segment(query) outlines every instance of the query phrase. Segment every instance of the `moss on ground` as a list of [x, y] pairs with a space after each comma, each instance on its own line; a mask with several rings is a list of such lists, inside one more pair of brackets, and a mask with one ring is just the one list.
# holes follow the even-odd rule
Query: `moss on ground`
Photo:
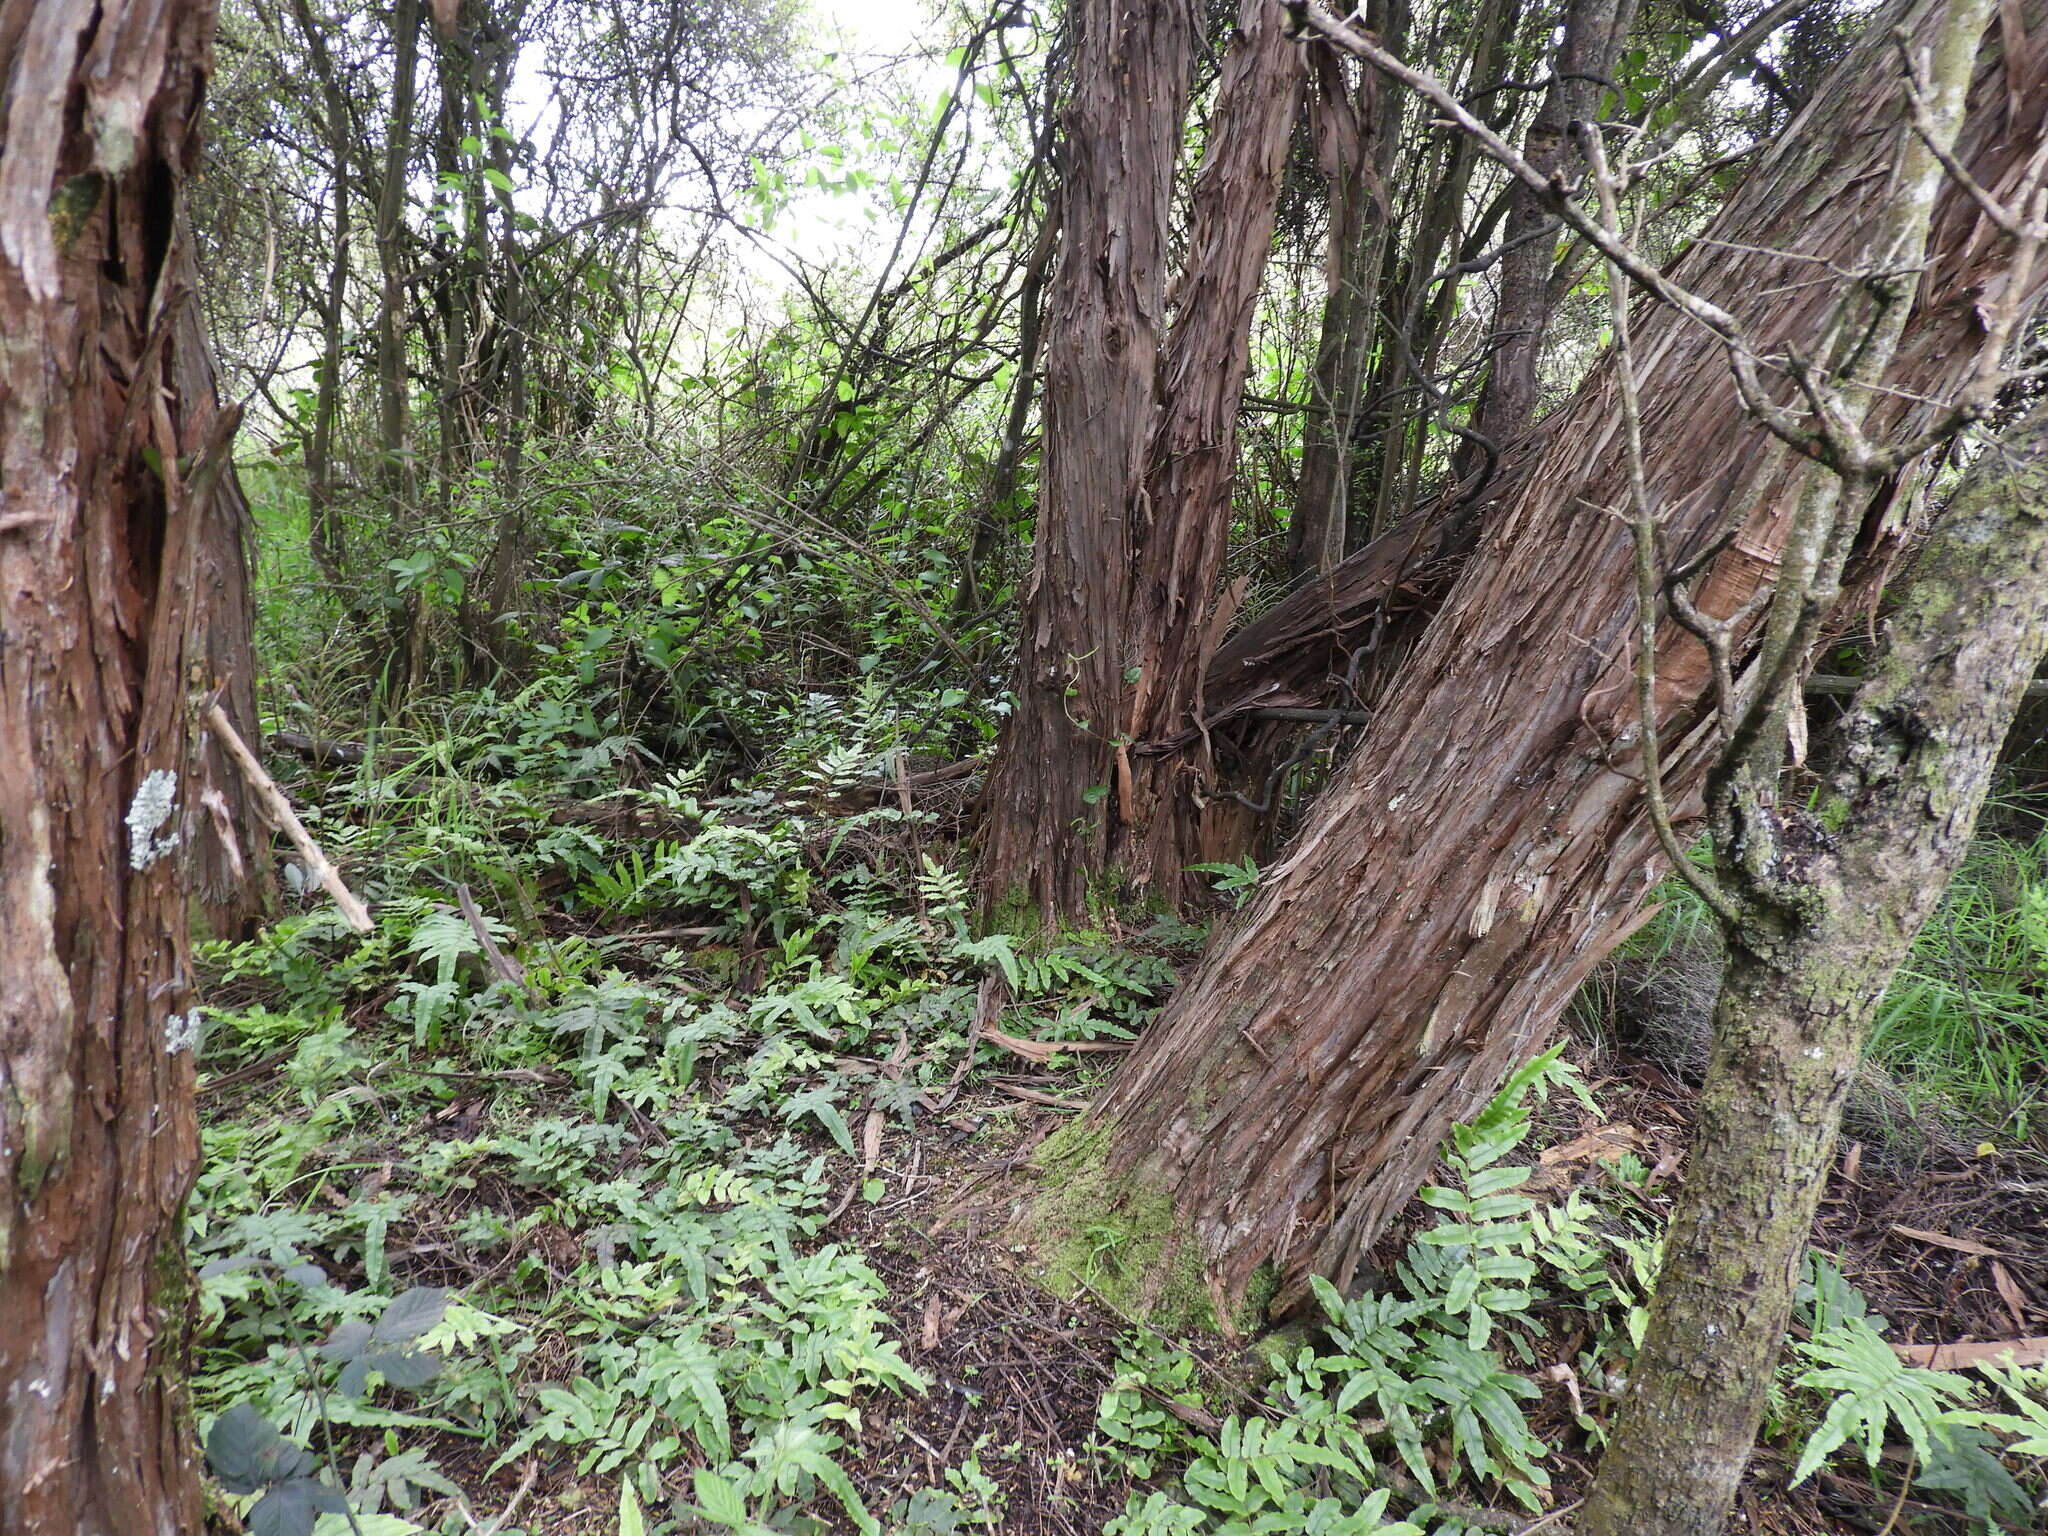
[[[1113, 1173], [1108, 1169], [1109, 1129], [1079, 1118], [1046, 1139], [1033, 1159], [1042, 1187], [1020, 1220], [1016, 1236], [1026, 1247], [1032, 1275], [1055, 1294], [1068, 1298], [1087, 1291], [1128, 1319], [1141, 1320], [1164, 1332], [1220, 1332], [1214, 1296], [1202, 1264], [1199, 1244], [1178, 1218], [1170, 1194], [1149, 1183], [1142, 1172]], [[1262, 1266], [1242, 1304], [1232, 1310], [1232, 1333], [1250, 1332], [1258, 1327], [1275, 1288], [1268, 1269]]]

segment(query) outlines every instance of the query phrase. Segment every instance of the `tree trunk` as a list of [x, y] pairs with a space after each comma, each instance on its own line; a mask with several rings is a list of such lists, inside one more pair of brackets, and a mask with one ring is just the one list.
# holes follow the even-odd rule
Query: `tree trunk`
[[[1313, 54], [1310, 124], [1318, 165], [1328, 184], [1327, 290], [1304, 422], [1300, 480], [1288, 530], [1288, 569], [1295, 578], [1326, 574], [1344, 559], [1351, 474], [1351, 446], [1362, 402], [1360, 397], [1379, 306], [1378, 281], [1384, 267], [1390, 212], [1386, 184], [1398, 138], [1401, 98], [1365, 69], [1352, 87], [1347, 62], [1333, 50], [1319, 49]], [[1407, 24], [1405, 0], [1384, 0], [1367, 19], [1373, 31], [1398, 51]]]
[[477, 120], [478, 99], [489, 101], [489, 83], [479, 45], [484, 9], [476, 0], [459, 0], [446, 15], [436, 14], [434, 31], [439, 113], [433, 140], [439, 195], [445, 201], [450, 229], [440, 242], [440, 257], [431, 286], [434, 305], [442, 319], [435, 398], [439, 426], [433, 499], [444, 518], [452, 512], [456, 488], [469, 472], [476, 455], [472, 371], [474, 339], [480, 326], [489, 236], [486, 226], [485, 184], [474, 167], [465, 167], [464, 140], [480, 138], [488, 127]]
[[[1484, 392], [1475, 408], [1472, 429], [1498, 452], [1533, 422], [1537, 405], [1537, 368], [1551, 313], [1550, 276], [1555, 255], [1557, 220], [1529, 188], [1518, 183], [1511, 188], [1490, 343], [1493, 355]], [[1550, 85], [1524, 139], [1523, 158], [1548, 177], [1560, 171], [1574, 157], [1568, 138], [1573, 122], [1596, 121], [1603, 87], [1635, 7], [1635, 0], [1567, 0], [1559, 43], [1552, 58]], [[1468, 442], [1462, 458], [1469, 463], [1475, 446]]]
[[1080, 912], [1110, 849], [1106, 802], [1124, 690], [1118, 651], [1133, 551], [1126, 514], [1144, 480], [1164, 315], [1167, 220], [1199, 22], [1190, 0], [1151, 0], [1131, 7], [1114, 0], [1075, 0], [1067, 13], [1072, 82], [1063, 108], [1057, 211], [1060, 249], [1048, 313], [1042, 466], [1032, 574], [1024, 594], [1016, 704], [984, 799], [990, 810], [982, 870], [985, 891], [998, 903], [1020, 898], [1050, 917]]
[[[1465, 245], [1468, 190], [1480, 155], [1476, 143], [1451, 131], [1443, 149], [1442, 167], [1400, 265], [1401, 283], [1391, 298], [1368, 418], [1377, 418], [1373, 504], [1363, 523], [1367, 538], [1376, 538], [1404, 522], [1414, 507], [1431, 427], [1443, 428], [1449, 419], [1437, 399], [1436, 364], [1455, 311], [1458, 283], [1434, 281], [1446, 260]], [[1468, 89], [1502, 79], [1525, 16], [1524, 0], [1484, 0], [1468, 34], [1469, 58], [1459, 72]], [[1487, 97], [1480, 113], [1497, 132], [1513, 120], [1512, 95], [1496, 92]]]
[[393, 41], [393, 90], [376, 214], [376, 239], [381, 281], [377, 326], [377, 357], [379, 441], [384, 485], [407, 516], [416, 500], [416, 471], [411, 446], [405, 324], [406, 283], [404, 214], [414, 129], [420, 13], [419, 0], [395, 0], [391, 18]]
[[13, 0], [0, 6], [0, 78], [34, 86], [9, 93], [0, 152], [0, 717], [0, 1291], [0, 1518], [10, 1531], [179, 1536], [201, 1529], [203, 1500], [181, 1402], [191, 1285], [179, 1247], [179, 1212], [198, 1160], [185, 856], [212, 831], [211, 768], [188, 723], [190, 693], [233, 664], [245, 689], [247, 656], [211, 656], [207, 615], [237, 608], [239, 557], [220, 546], [231, 482], [232, 414], [215, 411], [176, 209], [213, 40], [212, 0], [139, 5], [117, 0]]
[[[515, 209], [507, 196], [499, 199], [493, 328], [489, 367], [483, 371], [494, 399], [495, 429], [490, 433], [499, 506], [491, 548], [482, 569], [465, 583], [457, 618], [465, 678], [480, 685], [503, 673], [517, 674], [531, 657], [524, 633], [509, 628], [533, 554], [533, 537], [524, 500], [525, 440], [529, 430], [528, 339], [530, 298]], [[502, 124], [526, 8], [522, 5], [492, 11], [480, 6], [473, 47], [494, 124]], [[514, 168], [514, 145], [505, 135], [494, 133], [484, 140], [494, 170], [509, 181]]]
[[1230, 530], [1236, 455], [1236, 423], [1249, 364], [1251, 327], [1271, 249], [1280, 178], [1305, 76], [1305, 49], [1288, 36], [1278, 0], [1242, 0], [1235, 39], [1225, 62], [1190, 212], [1186, 264], [1173, 298], [1174, 321], [1155, 392], [1160, 403], [1143, 487], [1127, 514], [1135, 562], [1121, 643], [1125, 700], [1117, 740], [1113, 855], [1130, 885], [1179, 909], [1206, 888], [1188, 866], [1206, 857], [1202, 790], [1214, 777], [1199, 755], [1133, 750], [1197, 727], [1206, 664], [1234, 607], [1231, 595], [1216, 596]]
[[[171, 379], [170, 411], [176, 440], [192, 465], [184, 503], [196, 514], [185, 644], [187, 682], [217, 691], [222, 708], [245, 742], [260, 736], [253, 645], [255, 617], [251, 562], [254, 523], [230, 453], [241, 410], [218, 401], [218, 368], [199, 299], [192, 241], [181, 211], [176, 238], [166, 259], [168, 292], [188, 296], [176, 307], [165, 362]], [[274, 868], [261, 841], [261, 821], [249, 785], [220, 742], [204, 734], [194, 749], [195, 804], [205, 810], [188, 828], [186, 879], [191, 917], [210, 938], [243, 940], [273, 908]]]
[[322, 344], [312, 432], [304, 455], [308, 484], [309, 549], [316, 566], [328, 581], [340, 583], [347, 553], [335, 494], [333, 466], [335, 432], [339, 410], [351, 253], [350, 162], [353, 142], [346, 99], [320, 24], [306, 0], [293, 0], [293, 15], [321, 85], [334, 182], [333, 241], [326, 298], [321, 310]]
[[1814, 821], [1814, 855], [1791, 876], [1810, 899], [1805, 922], [1731, 932], [1708, 1075], [1643, 1348], [1578, 1528], [1586, 1536], [1708, 1536], [1722, 1529], [1750, 1453], [1784, 1335], [1798, 1273], [1869, 1024], [1891, 978], [1966, 851], [2008, 727], [2048, 643], [2048, 411], [2037, 406], [2027, 423], [1981, 453], [1915, 564], [1871, 674], [1823, 747], [1822, 778], [1830, 803]]
[[[1119, 1199], [1166, 1195], [1222, 1298], [1235, 1302], [1264, 1263], [1279, 1267], [1284, 1307], [1316, 1271], [1342, 1280], [1426, 1172], [1441, 1134], [1544, 1038], [1584, 975], [1636, 924], [1657, 871], [1627, 735], [1633, 712], [1628, 650], [1633, 608], [1630, 534], [1606, 509], [1625, 501], [1614, 377], [1604, 364], [1541, 440], [1448, 602], [1403, 672], [1371, 733], [1243, 919], [1218, 939], [1096, 1106]], [[1795, 280], [1817, 258], [1853, 262], [1884, 193], [1902, 114], [1889, 60], [1893, 25], [1925, 32], [1932, 7], [1924, 0], [1873, 17], [1864, 40], [1740, 189], [1677, 276], [1745, 317], [1761, 350], [1794, 343], [1809, 351], [1833, 301], [1829, 287]], [[1638, 345], [1653, 502], [1670, 507], [1669, 545], [1681, 559], [1730, 525], [1741, 532], [1715, 565], [1701, 606], [1731, 613], [1774, 563], [1804, 475], [1789, 455], [1766, 448], [1736, 399], [1718, 343], [1664, 310], [1646, 316]], [[1931, 269], [1870, 431], [1897, 432], [1961, 384], [1976, 351], [1975, 288], [2001, 270], [1974, 203], [1948, 187], [1935, 214]], [[2009, 95], [1994, 45], [1984, 56], [1958, 153], [1983, 185], [2007, 192], [2039, 140], [2046, 93], [2028, 82]], [[1697, 646], [1671, 639], [1660, 703], [1671, 739], [1688, 741], [1669, 771], [1678, 798], [1697, 785], [1704, 749], [1687, 727], [1701, 719], [1709, 679]]]

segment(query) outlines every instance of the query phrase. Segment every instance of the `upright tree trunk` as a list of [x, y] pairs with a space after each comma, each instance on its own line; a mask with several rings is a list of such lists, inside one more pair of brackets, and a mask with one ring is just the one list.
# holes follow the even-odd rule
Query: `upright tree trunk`
[[489, 84], [480, 47], [484, 8], [474, 0], [462, 0], [435, 16], [435, 64], [440, 104], [433, 147], [442, 198], [448, 199], [450, 232], [441, 243], [441, 261], [431, 289], [442, 323], [436, 404], [438, 418], [437, 471], [433, 499], [445, 517], [452, 508], [456, 486], [465, 478], [476, 455], [473, 450], [472, 351], [480, 323], [488, 243], [484, 183], [473, 167], [465, 168], [464, 140], [478, 138], [484, 127], [477, 120], [477, 98], [487, 95]]
[[[1344, 559], [1351, 474], [1351, 445], [1362, 403], [1361, 392], [1372, 345], [1391, 209], [1386, 189], [1403, 106], [1398, 92], [1383, 88], [1377, 76], [1328, 49], [1316, 49], [1312, 61], [1310, 128], [1319, 167], [1328, 183], [1327, 288], [1304, 422], [1300, 480], [1288, 528], [1288, 568], [1295, 578], [1326, 574]], [[1406, 28], [1406, 0], [1383, 0], [1367, 23], [1391, 48], [1400, 49]], [[1359, 70], [1356, 88], [1349, 76]]]
[[[526, 646], [505, 627], [516, 606], [532, 555], [533, 536], [524, 506], [524, 442], [529, 429], [528, 356], [529, 296], [515, 211], [509, 198], [500, 198], [497, 244], [493, 359], [487, 375], [496, 382], [496, 428], [493, 437], [499, 507], [492, 547], [482, 571], [465, 586], [459, 617], [466, 677], [483, 683], [501, 671], [517, 671], [527, 658]], [[474, 43], [494, 116], [502, 122], [526, 8], [521, 4], [484, 16]], [[514, 167], [514, 146], [508, 137], [495, 133], [485, 141], [493, 167], [509, 181]]]
[[405, 312], [406, 276], [404, 212], [414, 131], [420, 15], [419, 0], [394, 0], [391, 22], [393, 41], [393, 86], [376, 214], [375, 236], [380, 268], [380, 292], [377, 326], [377, 359], [379, 443], [384, 486], [404, 513], [415, 504], [417, 487], [410, 432]]
[[225, 665], [246, 676], [247, 657], [213, 655], [207, 615], [239, 609], [239, 555], [219, 545], [232, 483], [232, 414], [215, 411], [176, 210], [213, 41], [212, 0], [5, 0], [0, 5], [0, 78], [10, 82], [0, 146], [0, 1179], [0, 1523], [13, 1532], [185, 1536], [202, 1528], [202, 1496], [180, 1398], [191, 1303], [178, 1219], [198, 1158], [192, 1053], [197, 1027], [187, 926], [186, 859], [193, 843], [219, 835], [208, 791], [228, 793], [188, 726], [191, 691], [212, 689]]
[[342, 341], [346, 323], [352, 240], [350, 176], [353, 141], [346, 99], [320, 24], [306, 0], [293, 0], [293, 15], [321, 84], [329, 150], [333, 165], [333, 240], [326, 297], [321, 313], [321, 354], [312, 433], [306, 449], [310, 554], [324, 577], [337, 584], [342, 579], [346, 550], [334, 485], [334, 442], [341, 395]]
[[[1376, 458], [1373, 503], [1363, 520], [1363, 535], [1374, 539], [1404, 521], [1415, 504], [1431, 425], [1444, 425], [1434, 398], [1436, 365], [1455, 309], [1458, 284], [1434, 281], [1447, 260], [1464, 245], [1468, 192], [1480, 153], [1475, 143], [1452, 131], [1443, 148], [1442, 166], [1399, 266], [1400, 284], [1391, 294], [1368, 418], [1375, 418]], [[1469, 33], [1469, 56], [1458, 73], [1468, 89], [1492, 84], [1505, 76], [1525, 14], [1524, 0], [1484, 0]], [[1479, 113], [1498, 131], [1513, 120], [1513, 99], [1497, 92], [1486, 98]]]
[[[393, 0], [391, 19], [393, 42], [393, 80], [376, 214], [376, 240], [381, 276], [377, 331], [377, 369], [380, 481], [392, 522], [402, 538], [418, 522], [421, 509], [418, 454], [410, 407], [410, 369], [408, 364], [406, 210], [417, 106], [419, 49], [422, 16], [420, 0]], [[391, 645], [379, 695], [386, 704], [414, 694], [425, 670], [428, 608], [417, 586], [399, 600], [391, 621]]]
[[[1510, 191], [1491, 338], [1492, 356], [1485, 389], [1474, 411], [1473, 430], [1499, 451], [1533, 422], [1537, 404], [1537, 368], [1551, 313], [1550, 277], [1555, 255], [1557, 220], [1530, 189], [1518, 183]], [[1551, 78], [1538, 111], [1524, 138], [1523, 158], [1547, 176], [1560, 172], [1574, 156], [1568, 137], [1572, 123], [1596, 121], [1603, 87], [1635, 7], [1635, 0], [1566, 0], [1560, 40], [1551, 60]], [[1473, 444], [1463, 456], [1470, 461]]]
[[1191, 0], [1074, 0], [1067, 14], [1072, 83], [1061, 111], [1060, 181], [1056, 197], [1060, 250], [1048, 311], [1042, 466], [1032, 572], [1024, 597], [1016, 702], [990, 782], [982, 880], [995, 902], [1022, 899], [1049, 916], [1079, 912], [1111, 846], [1105, 808], [1124, 693], [1119, 646], [1133, 552], [1127, 513], [1143, 481], [1153, 418], [1153, 390], [1164, 327], [1167, 221], [1199, 22]]
[[[1614, 377], [1604, 365], [1534, 450], [1535, 457], [1400, 678], [1371, 732], [1244, 918], [1218, 939], [1096, 1106], [1120, 1180], [1168, 1196], [1222, 1296], [1238, 1298], [1263, 1263], [1280, 1268], [1282, 1304], [1297, 1298], [1310, 1271], [1343, 1277], [1420, 1180], [1448, 1123], [1482, 1101], [1505, 1069], [1540, 1043], [1583, 976], [1637, 921], [1656, 869], [1630, 748], [1632, 561], [1629, 534], [1605, 509], [1625, 499]], [[1884, 192], [1902, 115], [1889, 60], [1894, 25], [1924, 34], [1936, 5], [1920, 0], [1873, 16], [1865, 39], [1741, 188], [1678, 276], [1747, 319], [1761, 348], [1812, 347], [1832, 290], [1797, 278], [1817, 259], [1853, 261]], [[1736, 400], [1718, 342], [1662, 310], [1645, 318], [1638, 346], [1653, 494], [1679, 559], [1731, 524], [1741, 532], [1716, 563], [1702, 607], [1730, 613], [1774, 563], [1804, 474], [1789, 455], [1767, 448]], [[1974, 288], [1998, 271], [1974, 203], [1950, 186], [1935, 214], [1931, 268], [1871, 431], [1893, 431], [1959, 386], [1975, 352]], [[1995, 47], [1985, 53], [1958, 153], [1983, 185], [2007, 192], [2038, 144], [2046, 92], [2024, 79], [2008, 94]], [[1673, 740], [1699, 719], [1708, 679], [1696, 646], [1672, 642], [1661, 701]], [[1695, 740], [1670, 768], [1679, 795], [1697, 782], [1702, 753]]]
[[1199, 727], [1204, 672], [1233, 604], [1216, 592], [1230, 533], [1238, 414], [1249, 364], [1251, 327], [1271, 249], [1280, 178], [1305, 74], [1304, 47], [1288, 36], [1277, 0], [1242, 0], [1236, 37], [1225, 63], [1190, 212], [1186, 263], [1172, 298], [1174, 320], [1155, 391], [1159, 406], [1143, 488], [1126, 515], [1133, 542], [1133, 576], [1121, 643], [1125, 697], [1117, 740], [1114, 856], [1128, 882], [1178, 908], [1204, 888], [1187, 867], [1207, 856], [1202, 793], [1214, 775], [1198, 755], [1143, 750]]
[[1722, 1529], [1756, 1435], [1849, 1086], [1877, 1003], [1967, 848], [2009, 725], [2048, 643], [2048, 410], [2038, 406], [2025, 424], [1982, 452], [1914, 566], [1871, 675], [1821, 747], [1818, 764], [1827, 799], [1806, 866], [1785, 872], [1807, 895], [1806, 921], [1731, 932], [1708, 1075], [1642, 1352], [1578, 1529], [1587, 1536], [1693, 1536]]
[[[218, 692], [220, 705], [245, 742], [259, 735], [253, 643], [255, 616], [251, 572], [252, 518], [230, 451], [241, 408], [220, 404], [218, 368], [199, 299], [192, 237], [181, 212], [162, 285], [168, 292], [189, 296], [176, 307], [166, 361], [171, 378], [170, 412], [176, 440], [191, 458], [192, 470], [183, 505], [194, 512], [191, 580], [184, 641], [187, 681]], [[275, 890], [272, 864], [259, 838], [262, 824], [247, 783], [222, 744], [206, 733], [194, 747], [192, 779], [203, 820], [196, 813], [188, 829], [185, 874], [190, 917], [211, 938], [238, 940], [246, 937], [271, 909]]]

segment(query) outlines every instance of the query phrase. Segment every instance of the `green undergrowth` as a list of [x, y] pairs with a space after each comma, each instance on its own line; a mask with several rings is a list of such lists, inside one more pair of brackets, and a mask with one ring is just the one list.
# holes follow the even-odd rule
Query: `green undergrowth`
[[[1979, 836], [1890, 987], [1876, 1017], [1865, 1058], [1881, 1088], [1866, 1106], [1878, 1132], [1914, 1140], [1930, 1126], [1966, 1148], [1982, 1140], [2048, 1152], [2048, 833], [2028, 838], [1988, 829]], [[1655, 895], [1662, 909], [1627, 945], [1615, 963], [1631, 971], [1632, 991], [1656, 1017], [1636, 1020], [1692, 1065], [1703, 1062], [1719, 943], [1712, 918], [1689, 885], [1668, 879]], [[1613, 1007], [1613, 982], [1595, 982], [1579, 1006], [1598, 1028]]]
[[[1472, 1124], [1456, 1128], [1442, 1155], [1445, 1180], [1421, 1195], [1436, 1216], [1377, 1285], [1346, 1295], [1321, 1277], [1312, 1281], [1320, 1317], [1266, 1352], [1273, 1373], [1262, 1393], [1248, 1395], [1154, 1329], [1132, 1335], [1097, 1413], [1098, 1453], [1156, 1486], [1132, 1498], [1106, 1536], [1239, 1536], [1306, 1531], [1325, 1536], [1469, 1536], [1536, 1525], [1561, 1511], [1555, 1484], [1597, 1458], [1647, 1321], [1646, 1304], [1661, 1252], [1661, 1211], [1652, 1170], [1631, 1155], [1600, 1166], [1597, 1180], [1564, 1190], [1540, 1182], [1531, 1163], [1532, 1100], [1558, 1084], [1586, 1092], [1556, 1049], [1516, 1073]], [[1765, 1439], [1787, 1459], [1795, 1488], [1826, 1467], [1856, 1467], [1890, 1493], [1954, 1512], [1946, 1528], [2002, 1536], [2028, 1531], [2048, 1486], [2048, 1371], [1994, 1367], [1974, 1374], [1906, 1366], [1885, 1336], [1889, 1328], [1823, 1254], [1809, 1255], [1794, 1331], [1773, 1391]]]
[[[210, 946], [201, 1056], [205, 1161], [189, 1208], [195, 1401], [219, 1492], [257, 1536], [611, 1532], [997, 1531], [1014, 1518], [971, 1446], [879, 1491], [866, 1477], [861, 1425], [877, 1404], [933, 1389], [905, 1360], [879, 1277], [830, 1219], [891, 1197], [889, 1164], [870, 1149], [959, 1116], [976, 1084], [1019, 1063], [972, 1028], [978, 1006], [1007, 994], [1001, 1030], [1053, 1044], [1134, 1040], [1200, 934], [1179, 924], [1039, 935], [973, 924], [964, 869], [928, 812], [840, 808], [902, 749], [882, 694], [759, 705], [810, 733], [747, 773], [650, 763], [646, 744], [553, 672], [519, 695], [463, 695], [375, 734], [363, 765], [290, 784], [302, 814], [376, 916], [361, 936], [288, 864], [283, 914], [253, 941]], [[1042, 1143], [1034, 1251], [1053, 1290], [1090, 1295], [1137, 1323], [1085, 1450], [1102, 1474], [1142, 1484], [1111, 1533], [1463, 1534], [1550, 1511], [1566, 1467], [1595, 1458], [1641, 1327], [1663, 1203], [1649, 1168], [1625, 1156], [1568, 1192], [1531, 1184], [1532, 1102], [1572, 1076], [1554, 1053], [1529, 1067], [1447, 1144], [1429, 1226], [1370, 1291], [1318, 1288], [1314, 1325], [1267, 1341], [1264, 1373], [1201, 1367], [1181, 1342], [1216, 1329], [1211, 1293], [1164, 1197], [1104, 1168], [1104, 1133], [1077, 1120]], [[1910, 1460], [1915, 1501], [1951, 1509], [1972, 1533], [2018, 1532], [2044, 1485], [2040, 1373], [1963, 1376], [1907, 1370], [1854, 1289], [1816, 1258], [1767, 1432], [1792, 1473], [1852, 1467], [1889, 1490]], [[1897, 1070], [1917, 1082], [1967, 1055], [1958, 1009], [1986, 1028], [1994, 988], [2009, 989], [2014, 1052], [2030, 1048], [2022, 1004], [2040, 984], [2041, 848], [1986, 840], [1907, 978], [1949, 976], [1963, 1002], [1887, 1004]], [[1642, 943], [1676, 945], [1687, 912], [1676, 902]], [[1230, 1321], [1253, 1333], [1263, 1296]]]
[[1122, 941], [1073, 932], [1034, 941], [970, 926], [966, 879], [918, 812], [818, 813], [802, 769], [786, 764], [713, 795], [700, 772], [639, 773], [634, 755], [538, 709], [479, 697], [376, 740], [362, 767], [292, 785], [304, 817], [376, 916], [363, 936], [287, 867], [287, 912], [251, 942], [210, 945], [201, 1065], [204, 1164], [188, 1210], [188, 1246], [200, 1273], [193, 1392], [216, 1481], [256, 1534], [470, 1532], [497, 1517], [523, 1479], [529, 1492], [497, 1536], [564, 1530], [976, 1529], [980, 1484], [965, 1461], [873, 1508], [848, 1471], [867, 1404], [928, 1389], [901, 1356], [876, 1273], [826, 1225], [835, 1212], [891, 1193], [875, 1145], [954, 1112], [955, 1096], [1018, 1059], [971, 1037], [978, 996], [998, 977], [1011, 998], [1003, 1028], [1048, 1042], [1130, 1040], [1163, 993], [1187, 930]]

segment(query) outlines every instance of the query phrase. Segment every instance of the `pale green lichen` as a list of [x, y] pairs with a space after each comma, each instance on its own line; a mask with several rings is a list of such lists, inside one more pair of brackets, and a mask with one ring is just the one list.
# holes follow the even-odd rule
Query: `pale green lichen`
[[48, 211], [52, 239], [58, 253], [67, 253], [99, 206], [103, 188], [103, 177], [91, 172], [68, 178], [51, 196]]
[[129, 835], [131, 868], [141, 872], [174, 850], [182, 839], [179, 830], [159, 837], [159, 829], [171, 818], [175, 805], [177, 777], [171, 770], [157, 769], [146, 775], [137, 788], [125, 820]]

